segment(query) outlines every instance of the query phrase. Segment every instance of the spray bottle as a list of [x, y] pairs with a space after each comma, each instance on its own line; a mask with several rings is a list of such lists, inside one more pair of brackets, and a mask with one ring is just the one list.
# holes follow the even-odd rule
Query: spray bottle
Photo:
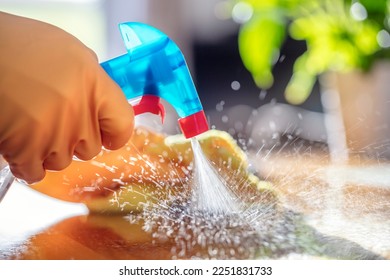
[[134, 106], [135, 115], [147, 112], [155, 114], [159, 114], [163, 120], [165, 113], [164, 107], [160, 102], [160, 98], [162, 98], [171, 104], [179, 116], [178, 122], [182, 132], [187, 139], [198, 135], [208, 130], [209, 128], [201, 103], [183, 55], [178, 47], [167, 35], [156, 29], [143, 23], [130, 22], [120, 24], [119, 28], [128, 53], [108, 61], [101, 64], [104, 69], [108, 74], [121, 88], [128, 99], [132, 99], [137, 97], [141, 97], [140, 102]]
[[[159, 99], [162, 98], [171, 104], [179, 116], [179, 127], [186, 138], [192, 138], [208, 130], [208, 123], [195, 87], [183, 55], [179, 48], [167, 35], [153, 27], [142, 23], [130, 22], [118, 25], [128, 53], [100, 64], [107, 73], [121, 88], [128, 100], [140, 97], [139, 103], [133, 106], [136, 115], [148, 112], [160, 115], [163, 121], [165, 114], [165, 110]], [[6, 194], [12, 183], [14, 178], [8, 166], [0, 167], [0, 202]]]

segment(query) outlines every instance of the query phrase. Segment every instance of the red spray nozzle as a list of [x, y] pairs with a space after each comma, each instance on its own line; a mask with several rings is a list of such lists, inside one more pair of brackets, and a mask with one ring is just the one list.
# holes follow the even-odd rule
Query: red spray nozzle
[[200, 134], [209, 130], [209, 128], [207, 120], [205, 114], [203, 110], [183, 118], [178, 119], [181, 130], [186, 138], [189, 138], [194, 137]]

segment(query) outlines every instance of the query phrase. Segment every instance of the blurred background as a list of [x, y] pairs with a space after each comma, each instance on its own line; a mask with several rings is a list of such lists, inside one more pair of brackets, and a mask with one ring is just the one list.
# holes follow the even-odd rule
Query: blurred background
[[[329, 77], [328, 73], [339, 73], [356, 69], [364, 71], [374, 64], [364, 58], [389, 48], [390, 44], [388, 9], [388, 0], [365, 1], [335, 0], [281, 0], [275, 1], [235, 0], [62, 0], [0, 0], [0, 10], [52, 23], [71, 33], [96, 52], [101, 62], [123, 54], [125, 50], [118, 28], [119, 22], [138, 21], [150, 24], [162, 30], [178, 44], [185, 56], [208, 118], [213, 128], [221, 129], [229, 132], [246, 147], [267, 151], [276, 146], [299, 139], [312, 143], [322, 143], [325, 150], [330, 143], [333, 154], [347, 156], [348, 152], [366, 153], [371, 156], [387, 158], [388, 151], [388, 117], [386, 108], [380, 109], [373, 100], [377, 100], [380, 105], [390, 101], [386, 89], [380, 98], [358, 98], [357, 110], [350, 108], [346, 110], [361, 112], [361, 107], [370, 107], [372, 111], [351, 117], [352, 129], [346, 128], [346, 117], [340, 109], [341, 99], [331, 92], [338, 92], [332, 85], [346, 79], [337, 77], [323, 79], [323, 83], [319, 83], [321, 77]], [[168, 106], [167, 122], [162, 127], [154, 116], [140, 117], [138, 121], [170, 134], [179, 132], [176, 113]], [[355, 132], [357, 126], [366, 129], [357, 139], [349, 139], [348, 131]], [[369, 115], [381, 116], [385, 119], [364, 122]], [[352, 99], [356, 99], [356, 89], [349, 89], [353, 94]], [[363, 144], [350, 147], [346, 144], [359, 142]], [[370, 78], [368, 89], [374, 88]], [[374, 136], [370, 128], [381, 134]], [[389, 89], [387, 81], [382, 87]], [[352, 80], [346, 84], [357, 84]], [[370, 19], [372, 14], [377, 23]], [[390, 73], [385, 71], [384, 78]]]

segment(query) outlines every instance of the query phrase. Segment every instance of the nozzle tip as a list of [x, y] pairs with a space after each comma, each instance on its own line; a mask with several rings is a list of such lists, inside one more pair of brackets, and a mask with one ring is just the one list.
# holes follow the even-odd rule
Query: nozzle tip
[[203, 110], [183, 118], [179, 118], [179, 125], [181, 129], [181, 130], [186, 138], [191, 138], [209, 130], [209, 128], [207, 120], [205, 114]]

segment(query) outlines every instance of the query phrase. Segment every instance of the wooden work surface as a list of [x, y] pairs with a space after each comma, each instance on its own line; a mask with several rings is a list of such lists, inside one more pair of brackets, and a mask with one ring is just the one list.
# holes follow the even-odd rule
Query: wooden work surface
[[[305, 224], [323, 236], [334, 239], [324, 239], [324, 245], [328, 242], [330, 246], [327, 250], [327, 258], [381, 258], [390, 259], [390, 165], [371, 162], [360, 162], [347, 165], [330, 165], [327, 156], [311, 154], [307, 156], [296, 157], [281, 154], [262, 156], [252, 156], [250, 160], [260, 176], [273, 183], [283, 206], [304, 217]], [[172, 238], [165, 241], [156, 241], [152, 234], [144, 231], [142, 222], [132, 224], [121, 216], [100, 216], [88, 215], [88, 211], [82, 205], [66, 203], [48, 198], [15, 182], [12, 188], [0, 206], [0, 259], [170, 259], [174, 258]], [[291, 252], [286, 256], [280, 256], [276, 258], [301, 258], [312, 257], [317, 258], [322, 256], [311, 256], [301, 252]], [[348, 255], [351, 250], [350, 245], [364, 253]], [[336, 253], [332, 249], [345, 251]], [[181, 258], [191, 258], [189, 254]]]

